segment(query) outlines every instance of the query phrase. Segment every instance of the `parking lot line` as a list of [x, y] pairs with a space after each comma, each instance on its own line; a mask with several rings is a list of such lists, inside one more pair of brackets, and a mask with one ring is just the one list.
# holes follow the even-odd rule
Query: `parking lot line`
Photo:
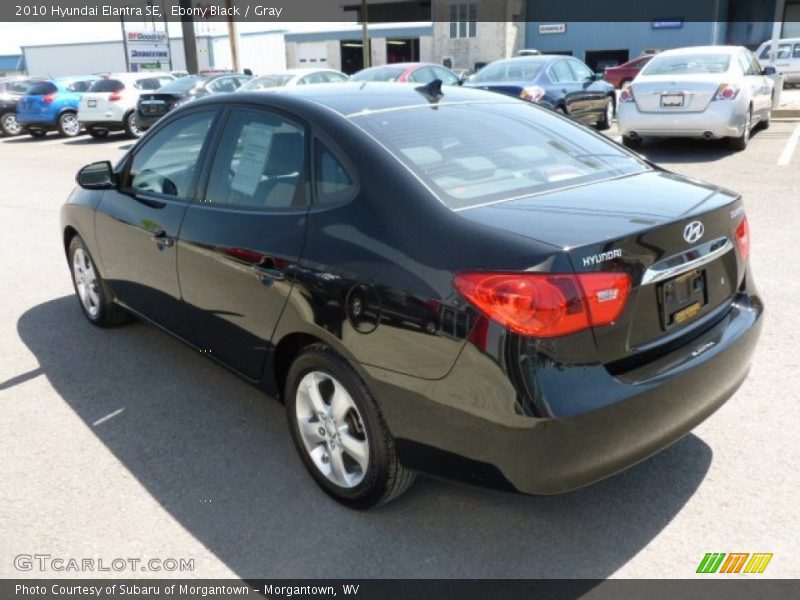
[[789, 164], [800, 139], [800, 124], [798, 124], [788, 139], [778, 160], [778, 166], [785, 166]]

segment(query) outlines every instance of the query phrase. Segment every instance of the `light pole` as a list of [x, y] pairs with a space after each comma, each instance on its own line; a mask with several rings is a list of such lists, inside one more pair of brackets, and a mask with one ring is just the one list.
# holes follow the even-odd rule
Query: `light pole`
[[368, 27], [367, 0], [362, 0], [361, 5], [362, 35], [362, 56], [363, 68], [367, 68], [371, 66], [371, 60], [370, 41]]

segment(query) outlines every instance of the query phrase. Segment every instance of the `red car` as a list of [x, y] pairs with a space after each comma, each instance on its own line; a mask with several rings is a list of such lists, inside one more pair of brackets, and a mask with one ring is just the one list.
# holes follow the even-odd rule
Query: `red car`
[[604, 79], [609, 83], [613, 85], [617, 88], [621, 88], [632, 81], [644, 66], [652, 59], [653, 55], [644, 55], [615, 67], [610, 67], [605, 69]]
[[411, 82], [415, 82], [424, 84], [439, 78], [446, 85], [459, 85], [462, 81], [455, 73], [443, 66], [431, 63], [408, 62], [406, 63], [392, 63], [361, 70], [350, 77], [351, 81]]

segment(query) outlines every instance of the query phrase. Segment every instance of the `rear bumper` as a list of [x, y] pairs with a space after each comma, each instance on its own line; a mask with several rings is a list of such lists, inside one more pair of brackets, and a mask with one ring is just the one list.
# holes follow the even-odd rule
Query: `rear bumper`
[[148, 129], [154, 125], [157, 121], [168, 113], [165, 113], [165, 115], [153, 116], [149, 116], [142, 114], [139, 110], [136, 113], [136, 121], [138, 128], [144, 131]]
[[633, 132], [639, 136], [670, 137], [703, 137], [708, 131], [714, 138], [735, 137], [741, 136], [744, 119], [744, 111], [740, 115], [734, 104], [713, 103], [703, 112], [684, 113], [674, 112], [643, 112], [633, 103], [620, 103], [618, 109], [618, 123], [621, 136], [630, 136]]
[[[632, 381], [610, 375], [601, 365], [602, 379], [563, 369], [563, 377], [578, 377], [586, 383], [569, 383], [584, 396], [579, 403], [589, 406], [594, 397], [600, 407], [565, 418], [538, 418], [522, 415], [513, 399], [513, 389], [487, 365], [488, 357], [469, 343], [452, 372], [440, 381], [424, 381], [376, 369], [367, 369], [391, 431], [397, 439], [402, 460], [412, 468], [499, 486], [505, 484], [524, 493], [543, 494], [561, 493], [590, 484], [632, 466], [677, 441], [724, 404], [745, 379], [760, 332], [763, 307], [758, 297], [741, 294], [729, 312], [705, 333], [685, 346], [659, 359], [664, 368], [648, 380]], [[486, 396], [487, 384], [499, 393]], [[508, 393], [506, 404], [498, 398]]]

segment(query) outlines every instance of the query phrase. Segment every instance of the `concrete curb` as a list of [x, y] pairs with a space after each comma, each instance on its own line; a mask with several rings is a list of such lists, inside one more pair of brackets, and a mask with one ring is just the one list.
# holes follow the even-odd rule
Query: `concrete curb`
[[776, 109], [772, 111], [772, 117], [777, 118], [800, 118], [800, 108], [796, 109]]

